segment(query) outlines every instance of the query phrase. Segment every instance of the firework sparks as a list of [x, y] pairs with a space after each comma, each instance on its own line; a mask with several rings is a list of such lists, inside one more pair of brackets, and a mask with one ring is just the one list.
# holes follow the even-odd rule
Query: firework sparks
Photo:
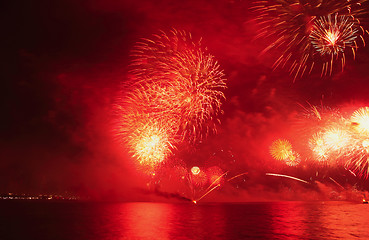
[[358, 175], [361, 177], [367, 178], [369, 174], [369, 155], [367, 147], [363, 147], [359, 145], [353, 145], [350, 150], [349, 154], [347, 154], [347, 160], [345, 163], [346, 168], [348, 168], [350, 172], [356, 172], [357, 174], [354, 173], [355, 176]]

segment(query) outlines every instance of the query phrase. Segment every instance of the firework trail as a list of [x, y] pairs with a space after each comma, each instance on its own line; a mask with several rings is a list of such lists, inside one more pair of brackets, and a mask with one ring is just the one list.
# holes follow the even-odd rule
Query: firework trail
[[[209, 194], [218, 188], [222, 185], [220, 181], [221, 179], [222, 181], [223, 177], [227, 175], [229, 171], [226, 171], [219, 176], [213, 181], [211, 183], [205, 191], [206, 192], [197, 199], [192, 201], [195, 203], [195, 204]], [[227, 182], [231, 182], [230, 181], [240, 177], [248, 174], [248, 172], [244, 172], [244, 173], [239, 174], [232, 177], [228, 179], [227, 178]]]
[[[341, 65], [344, 65], [345, 59], [342, 53], [343, 49], [337, 46], [343, 43], [349, 43], [346, 47], [355, 50], [357, 47], [355, 39], [359, 37], [363, 40], [362, 36], [365, 32], [360, 23], [360, 19], [365, 12], [361, 5], [367, 0], [356, 0], [351, 1], [341, 0], [334, 1], [324, 0], [266, 0], [262, 1], [256, 1], [253, 9], [258, 15], [257, 20], [261, 28], [257, 38], [262, 38], [271, 39], [272, 43], [263, 52], [273, 49], [281, 49], [282, 53], [278, 59], [274, 63], [273, 68], [282, 67], [287, 67], [291, 75], [294, 75], [294, 80], [301, 77], [305, 74], [309, 74], [317, 63], [322, 64], [322, 75], [332, 72], [333, 64], [333, 60], [341, 59]], [[328, 61], [324, 60], [327, 51], [340, 51], [341, 57], [332, 58], [332, 53]], [[327, 45], [324, 39], [330, 39]], [[334, 38], [334, 47], [330, 44]], [[328, 30], [336, 30], [333, 32]]]
[[346, 189], [341, 185], [337, 182], [337, 181], [330, 177], [328, 178], [332, 181], [338, 186], [342, 189]]
[[243, 176], [248, 174], [248, 172], [245, 172], [234, 176], [227, 180], [228, 182], [239, 177]]
[[292, 176], [280, 174], [270, 173], [266, 173], [267, 176], [272, 176], [281, 177], [288, 178], [298, 181], [308, 184], [310, 183], [306, 181]]

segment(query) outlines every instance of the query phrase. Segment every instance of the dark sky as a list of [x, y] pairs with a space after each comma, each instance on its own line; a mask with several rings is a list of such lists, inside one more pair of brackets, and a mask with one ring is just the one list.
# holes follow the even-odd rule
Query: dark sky
[[[275, 168], [268, 153], [268, 146], [274, 137], [287, 137], [290, 117], [303, 110], [301, 106], [318, 105], [337, 107], [348, 104], [368, 105], [369, 67], [369, 47], [358, 49], [355, 61], [349, 56], [343, 73], [336, 71], [331, 76], [320, 78], [319, 71], [294, 82], [287, 69], [279, 68], [273, 71], [272, 64], [281, 52], [271, 51], [261, 55], [261, 51], [270, 43], [265, 39], [254, 40], [258, 29], [254, 13], [249, 10], [251, 1], [231, 0], [207, 1], [200, 0], [178, 1], [163, 0], [153, 1], [86, 0], [82, 1], [63, 0], [47, 1], [37, 0], [33, 1], [8, 1], [0, 5], [2, 12], [0, 19], [2, 32], [1, 43], [2, 49], [1, 78], [2, 82], [0, 130], [1, 155], [0, 168], [0, 192], [53, 193], [68, 193], [101, 198], [109, 197], [127, 200], [145, 198], [145, 193], [136, 189], [145, 189], [147, 180], [140, 175], [122, 149], [113, 132], [114, 117], [112, 108], [122, 82], [126, 81], [131, 49], [140, 38], [148, 38], [160, 30], [167, 31], [174, 28], [191, 32], [195, 39], [202, 38], [202, 43], [217, 60], [223, 69], [227, 79], [226, 101], [223, 106], [225, 113], [221, 118], [222, 122], [218, 136], [211, 136], [201, 145], [191, 150], [190, 156], [198, 160], [184, 160], [191, 163], [203, 165], [212, 158], [230, 158], [222, 155], [224, 151], [232, 154], [232, 161], [224, 160], [221, 166], [231, 170], [238, 169], [246, 171], [253, 169], [257, 172], [271, 170], [288, 172], [308, 179], [312, 171], [306, 171], [302, 168], [294, 170]], [[270, 189], [273, 185], [267, 180], [262, 180]], [[172, 194], [182, 190], [167, 190]], [[228, 194], [224, 189], [224, 197]]]

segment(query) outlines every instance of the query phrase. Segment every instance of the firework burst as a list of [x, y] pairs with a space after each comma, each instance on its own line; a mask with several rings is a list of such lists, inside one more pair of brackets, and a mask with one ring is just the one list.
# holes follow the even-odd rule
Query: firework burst
[[287, 165], [290, 166], [297, 166], [300, 162], [301, 161], [300, 154], [293, 150], [292, 145], [288, 140], [283, 139], [279, 139], [275, 141], [274, 141], [270, 147], [270, 153], [274, 159], [282, 161]]
[[126, 134], [126, 143], [133, 157], [137, 159], [139, 164], [146, 169], [152, 171], [165, 161], [175, 147], [175, 140], [168, 125], [159, 122], [155, 122], [147, 118], [143, 119], [143, 115], [140, 115], [141, 120], [136, 118], [134, 123], [131, 124], [132, 129], [129, 130]]
[[332, 151], [342, 152], [346, 146], [350, 143], [350, 136], [346, 129], [342, 129], [333, 127], [324, 132], [322, 137], [325, 145]]
[[324, 140], [321, 133], [315, 133], [309, 140], [309, 146], [313, 154], [314, 159], [316, 159], [321, 162], [324, 161], [326, 161], [328, 158], [328, 151], [327, 147], [324, 142]]
[[162, 108], [161, 116], [170, 112], [169, 116], [178, 119], [178, 131], [177, 135], [182, 136], [182, 140], [186, 139], [193, 143], [197, 139], [201, 139], [210, 132], [215, 130], [215, 124], [219, 121], [217, 116], [222, 113], [221, 106], [225, 97], [222, 91], [226, 86], [223, 72], [218, 64], [210, 54], [207, 54], [202, 50], [200, 41], [194, 43], [191, 34], [174, 30], [168, 34], [162, 33], [159, 35], [154, 35], [154, 40], [144, 39], [142, 43], [138, 43], [133, 53], [134, 60], [132, 66], [132, 72], [137, 84], [146, 88], [145, 94], [151, 95], [154, 100], [150, 100], [151, 103]]
[[362, 139], [364, 138], [360, 138], [358, 139], [354, 139], [354, 141], [350, 144], [349, 149], [346, 156], [347, 160], [345, 163], [345, 167], [354, 172], [358, 175], [358, 176], [367, 178], [369, 174], [369, 140], [368, 138]]
[[[304, 114], [298, 115], [295, 127], [298, 131], [298, 133], [293, 141], [300, 143], [299, 147], [301, 155], [308, 165], [309, 161], [322, 163], [327, 167], [343, 167], [355, 176], [367, 178], [369, 174], [369, 107], [363, 107], [359, 108], [354, 111], [352, 106], [346, 106], [342, 111], [337, 109], [331, 109], [326, 107], [318, 108], [315, 106], [305, 110]], [[287, 161], [293, 160], [298, 158], [298, 154], [294, 155], [294, 150], [288, 141], [279, 139], [272, 144], [270, 148], [270, 153], [275, 159], [283, 161], [290, 165], [294, 165]]]
[[290, 166], [294, 167], [292, 166], [297, 166], [301, 161], [300, 154], [295, 151], [291, 151], [287, 158], [284, 160], [286, 164], [286, 165]]
[[311, 44], [316, 52], [318, 53], [320, 58], [324, 61], [322, 69], [322, 75], [332, 74], [333, 65], [335, 61], [341, 60], [342, 71], [345, 64], [345, 53], [347, 49], [351, 49], [354, 56], [355, 56], [355, 52], [358, 47], [357, 40], [360, 36], [364, 44], [366, 44], [360, 34], [360, 28], [357, 20], [349, 16], [335, 14], [333, 15], [323, 16], [315, 19], [312, 30], [309, 36]]
[[346, 163], [346, 167], [354, 172], [358, 175], [367, 178], [369, 175], [369, 107], [363, 107], [356, 110], [352, 115], [350, 119], [351, 123], [350, 129], [351, 131], [351, 139], [349, 147], [350, 147], [350, 151], [347, 154], [347, 158], [349, 159]]
[[354, 112], [351, 118], [351, 122], [355, 129], [361, 133], [366, 134], [364, 133], [369, 134], [369, 107], [362, 107], [364, 108], [360, 108]]
[[124, 94], [119, 100], [117, 106], [119, 122], [118, 133], [122, 138], [133, 157], [137, 159], [140, 165], [149, 168], [154, 169], [161, 165], [171, 155], [177, 144], [186, 140], [192, 143], [205, 137], [209, 132], [214, 131], [218, 119], [218, 115], [222, 113], [221, 106], [225, 97], [223, 91], [226, 86], [223, 72], [213, 56], [204, 52], [201, 47], [200, 41], [194, 42], [190, 33], [173, 30], [168, 34], [162, 33], [158, 35], [154, 35], [153, 39], [144, 39], [136, 45], [132, 53], [133, 60], [131, 65], [130, 78], [124, 86]]
[[136, 88], [128, 92], [123, 98], [119, 105], [117, 105], [119, 118], [117, 133], [120, 136], [131, 155], [136, 159], [140, 166], [149, 171], [153, 171], [170, 156], [177, 142], [176, 135], [177, 127], [175, 118], [171, 118], [167, 116], [163, 116], [161, 106], [154, 105], [151, 100], [155, 99], [155, 96], [148, 94], [141, 88]]
[[289, 157], [292, 153], [292, 147], [291, 143], [287, 140], [283, 139], [279, 139], [275, 141], [274, 141], [270, 147], [270, 153], [274, 159], [279, 160], [284, 160], [289, 158]]
[[[264, 38], [271, 39], [272, 43], [263, 51], [265, 52], [271, 49], [281, 49], [282, 53], [272, 66], [275, 68], [280, 67], [287, 67], [295, 79], [311, 72], [317, 63], [322, 64], [322, 76], [332, 72], [332, 64], [335, 59], [340, 59], [343, 67], [345, 59], [342, 53], [343, 49], [350, 48], [356, 51], [356, 38], [360, 37], [363, 40], [362, 34], [366, 33], [360, 25], [360, 19], [365, 12], [361, 6], [367, 0], [354, 0], [350, 1], [342, 0], [333, 1], [325, 0], [309, 0], [305, 1], [297, 0], [267, 0], [265, 1], [256, 1], [255, 5], [252, 9], [258, 14], [257, 20], [261, 27], [258, 38]], [[329, 60], [325, 61], [327, 51], [331, 54]], [[337, 52], [341, 52], [341, 57], [337, 57]], [[345, 46], [341, 44], [349, 44]]]

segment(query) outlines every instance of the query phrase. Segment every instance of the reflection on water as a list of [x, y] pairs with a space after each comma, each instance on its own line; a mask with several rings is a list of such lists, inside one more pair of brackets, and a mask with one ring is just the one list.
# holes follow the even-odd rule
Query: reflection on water
[[173, 213], [173, 209], [172, 205], [164, 204], [131, 203], [127, 204], [121, 205], [120, 204], [118, 212], [123, 213], [121, 216], [121, 225], [126, 230], [124, 235], [132, 237], [134, 239], [149, 239], [154, 236], [158, 239], [170, 239], [168, 229], [171, 225]]
[[271, 214], [272, 235], [281, 236], [285, 239], [295, 239], [300, 236], [304, 236], [304, 228], [307, 227], [304, 223], [306, 223], [306, 208], [295, 206], [299, 204], [295, 202], [293, 203], [276, 203], [270, 206], [270, 210]]
[[216, 206], [203, 206], [199, 207], [192, 204], [175, 204], [153, 203], [129, 203], [120, 205], [119, 210], [121, 213], [121, 222], [124, 229], [124, 236], [128, 238], [137, 239], [203, 239], [209, 236], [220, 238], [224, 236], [224, 219], [222, 216], [224, 215], [223, 208]]
[[369, 239], [369, 231], [367, 227], [369, 223], [368, 216], [369, 205], [357, 203], [337, 202], [283, 202], [261, 203], [227, 204], [201, 204], [197, 205], [186, 203], [181, 204], [155, 203], [55, 203], [29, 202], [10, 202], [2, 201], [0, 205], [1, 218], [0, 223], [0, 239], [80, 239], [95, 240], [135, 239], [274, 239]]

